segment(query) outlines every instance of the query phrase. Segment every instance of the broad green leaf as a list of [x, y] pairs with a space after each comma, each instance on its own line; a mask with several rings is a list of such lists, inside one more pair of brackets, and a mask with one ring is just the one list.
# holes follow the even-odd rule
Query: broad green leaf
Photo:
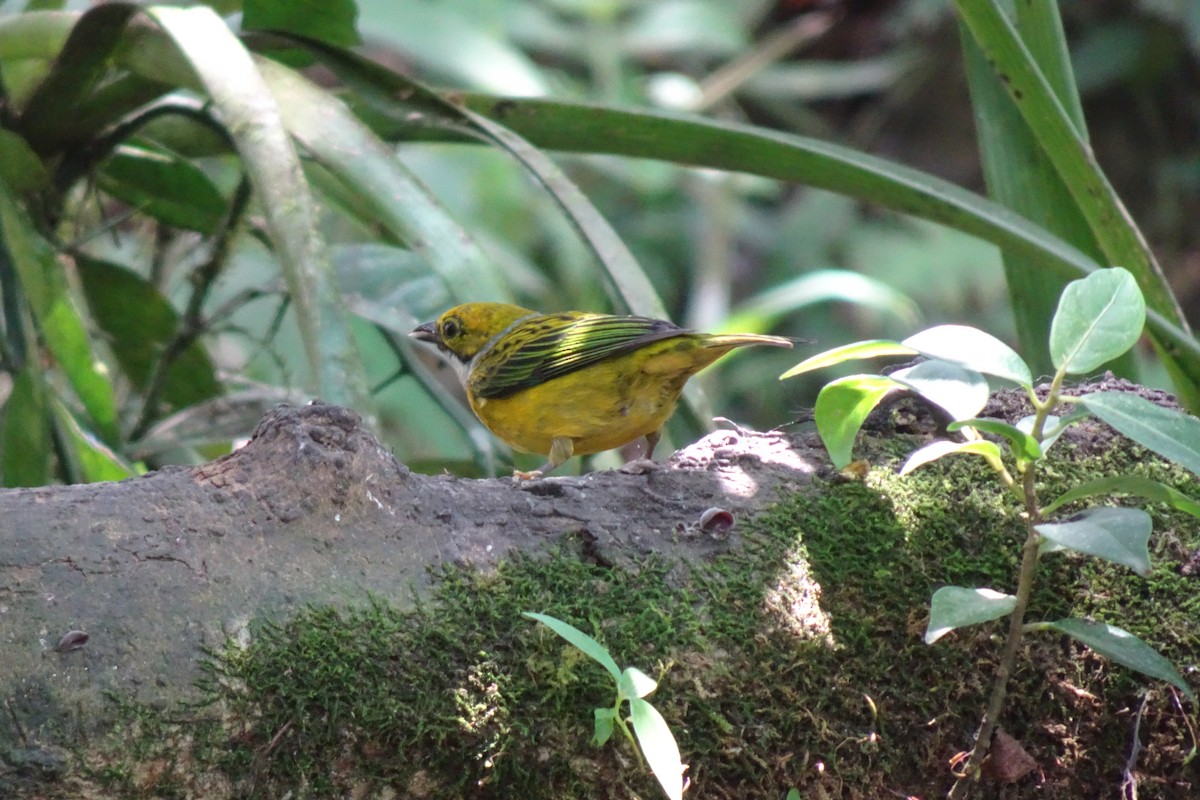
[[1032, 378], [1029, 368], [1016, 352], [995, 337], [973, 327], [958, 325], [941, 325], [920, 332], [903, 340], [902, 344], [918, 351], [926, 356], [957, 364], [965, 368], [1011, 381], [1025, 387], [1032, 387]]
[[999, 446], [993, 442], [985, 440], [974, 440], [963, 442], [955, 442], [939, 440], [924, 446], [911, 454], [901, 469], [900, 474], [905, 475], [924, 465], [948, 455], [959, 454], [973, 454], [983, 456], [994, 469], [1000, 472], [1003, 468]]
[[550, 616], [533, 612], [523, 612], [523, 616], [542, 623], [582, 652], [596, 661], [608, 671], [615, 681], [619, 683], [623, 674], [607, 650], [593, 638], [567, 623]]
[[205, 173], [193, 164], [173, 154], [148, 145], [136, 146], [127, 145], [118, 148], [102, 165], [97, 177], [101, 189], [145, 213], [170, 225], [209, 234], [217, 230], [227, 213], [227, 202]]
[[906, 389], [904, 385], [887, 377], [872, 375], [854, 375], [838, 379], [825, 385], [818, 395], [814, 411], [818, 431], [835, 467], [842, 469], [851, 462], [853, 444], [856, 436], [866, 418], [884, 396], [897, 389]]
[[119, 442], [114, 391], [104, 368], [93, 355], [85, 324], [76, 307], [60, 265], [51, 246], [36, 232], [30, 219], [18, 206], [5, 187], [0, 184], [0, 243], [6, 251], [29, 305], [38, 331], [88, 413], [88, 424], [107, 442]]
[[983, 409], [989, 397], [988, 383], [982, 374], [950, 362], [937, 359], [930, 359], [914, 366], [892, 372], [889, 376], [908, 385], [926, 399], [943, 409], [955, 420], [970, 418]]
[[1195, 704], [1196, 700], [1195, 693], [1171, 663], [1154, 649], [1129, 632], [1117, 627], [1106, 624], [1075, 619], [1061, 619], [1053, 622], [1040, 623], [1035, 627], [1053, 629], [1065, 634], [1087, 646], [1105, 657], [1150, 677], [1163, 680], [1177, 687]]
[[609, 707], [594, 709], [594, 734], [591, 742], [595, 747], [603, 746], [610, 738], [614, 728], [614, 718], [616, 713], [614, 709]]
[[[125, 374], [140, 392], [146, 389], [168, 346], [179, 333], [180, 322], [178, 313], [156, 288], [139, 275], [119, 265], [88, 258], [79, 258], [77, 268], [89, 307], [97, 323], [107, 336], [113, 353]], [[163, 379], [159, 398], [170, 412], [213, 398], [221, 393], [221, 385], [217, 379], [215, 366], [201, 342], [194, 339], [178, 354]]]
[[947, 430], [953, 432], [965, 427], [970, 427], [980, 431], [1003, 437], [1007, 440], [1015, 456], [1026, 461], [1039, 460], [1043, 456], [1042, 448], [1036, 440], [1026, 431], [997, 419], [985, 418], [973, 418], [956, 421], [947, 426]]
[[0, 410], [0, 484], [6, 488], [42, 486], [49, 482], [51, 445], [49, 434], [48, 411], [42, 370], [33, 365], [28, 365], [15, 375], [7, 398]]
[[1143, 577], [1149, 576], [1151, 570], [1148, 542], [1153, 524], [1148, 514], [1141, 509], [1117, 507], [1100, 507], [1086, 510], [1064, 521], [1039, 524], [1034, 527], [1044, 538], [1042, 552], [1070, 549], [1127, 566]]
[[671, 800], [681, 800], [683, 793], [683, 768], [677, 743], [669, 727], [659, 712], [645, 700], [635, 697], [630, 699], [631, 721], [640, 746], [648, 764], [664, 791]]
[[627, 667], [618, 682], [618, 689], [623, 698], [645, 697], [654, 691], [657, 687], [657, 682], [635, 667]]
[[1118, 475], [1091, 480], [1079, 485], [1064, 493], [1042, 509], [1043, 514], [1049, 514], [1068, 503], [1088, 497], [1100, 495], [1127, 494], [1142, 497], [1152, 501], [1165, 503], [1181, 511], [1200, 517], [1200, 502], [1165, 484], [1142, 476], [1132, 475]]
[[1016, 597], [986, 588], [967, 588], [947, 585], [936, 590], [931, 599], [930, 618], [924, 637], [926, 644], [932, 644], [952, 630], [1000, 618], [1011, 613], [1016, 605]]
[[1050, 339], [1050, 353], [1055, 367], [1069, 374], [1084, 374], [1127, 352], [1140, 337], [1145, 324], [1145, 303], [1132, 274], [1121, 268], [1115, 267], [1094, 273], [1086, 278], [1071, 282], [1064, 290], [1051, 326]]
[[1163, 457], [1180, 465], [1200, 476], [1200, 419], [1180, 411], [1161, 406], [1135, 394], [1120, 392], [1098, 392], [1080, 396], [1080, 402], [1086, 409], [1122, 434]]
[[908, 356], [917, 355], [918, 351], [894, 341], [881, 339], [862, 341], [831, 349], [813, 356], [788, 370], [780, 376], [781, 380], [801, 374], [852, 360], [889, 356]]

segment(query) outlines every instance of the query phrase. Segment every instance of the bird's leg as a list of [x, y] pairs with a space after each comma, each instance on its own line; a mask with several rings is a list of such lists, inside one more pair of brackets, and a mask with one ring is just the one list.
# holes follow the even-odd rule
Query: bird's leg
[[552, 440], [547, 462], [536, 470], [528, 472], [515, 470], [512, 478], [516, 481], [537, 479], [556, 468], [573, 456], [573, 440], [569, 437], [556, 437]]
[[644, 458], [651, 461], [653, 460], [653, 452], [661, 438], [662, 432], [661, 428], [648, 433], [645, 437], [646, 443], [646, 451]]

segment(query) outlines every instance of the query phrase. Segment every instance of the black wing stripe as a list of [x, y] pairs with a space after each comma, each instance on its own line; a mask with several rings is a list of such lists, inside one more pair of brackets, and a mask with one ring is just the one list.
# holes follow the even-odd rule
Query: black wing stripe
[[496, 398], [503, 397], [636, 349], [648, 343], [691, 332], [665, 321], [639, 317], [591, 316], [570, 319], [564, 324], [564, 315], [548, 315], [518, 327], [513, 333], [529, 338], [491, 370], [481, 374], [474, 391], [480, 398]]

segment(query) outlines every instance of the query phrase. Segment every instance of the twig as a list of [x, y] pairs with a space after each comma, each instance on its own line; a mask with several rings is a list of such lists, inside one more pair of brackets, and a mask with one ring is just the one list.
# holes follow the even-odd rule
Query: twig
[[1151, 692], [1147, 689], [1142, 695], [1134, 721], [1130, 751], [1123, 772], [1121, 791], [1123, 800], [1137, 800], [1138, 794], [1138, 782], [1134, 771], [1142, 746], [1140, 739], [1140, 725]]

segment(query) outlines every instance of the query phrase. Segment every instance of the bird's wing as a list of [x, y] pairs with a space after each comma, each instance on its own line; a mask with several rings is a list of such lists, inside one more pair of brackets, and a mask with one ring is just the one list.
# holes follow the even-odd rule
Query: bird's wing
[[566, 312], [537, 317], [519, 325], [496, 344], [493, 352], [486, 354], [475, 367], [472, 382], [475, 394], [482, 398], [502, 397], [636, 349], [652, 342], [691, 332], [666, 321], [644, 318]]

